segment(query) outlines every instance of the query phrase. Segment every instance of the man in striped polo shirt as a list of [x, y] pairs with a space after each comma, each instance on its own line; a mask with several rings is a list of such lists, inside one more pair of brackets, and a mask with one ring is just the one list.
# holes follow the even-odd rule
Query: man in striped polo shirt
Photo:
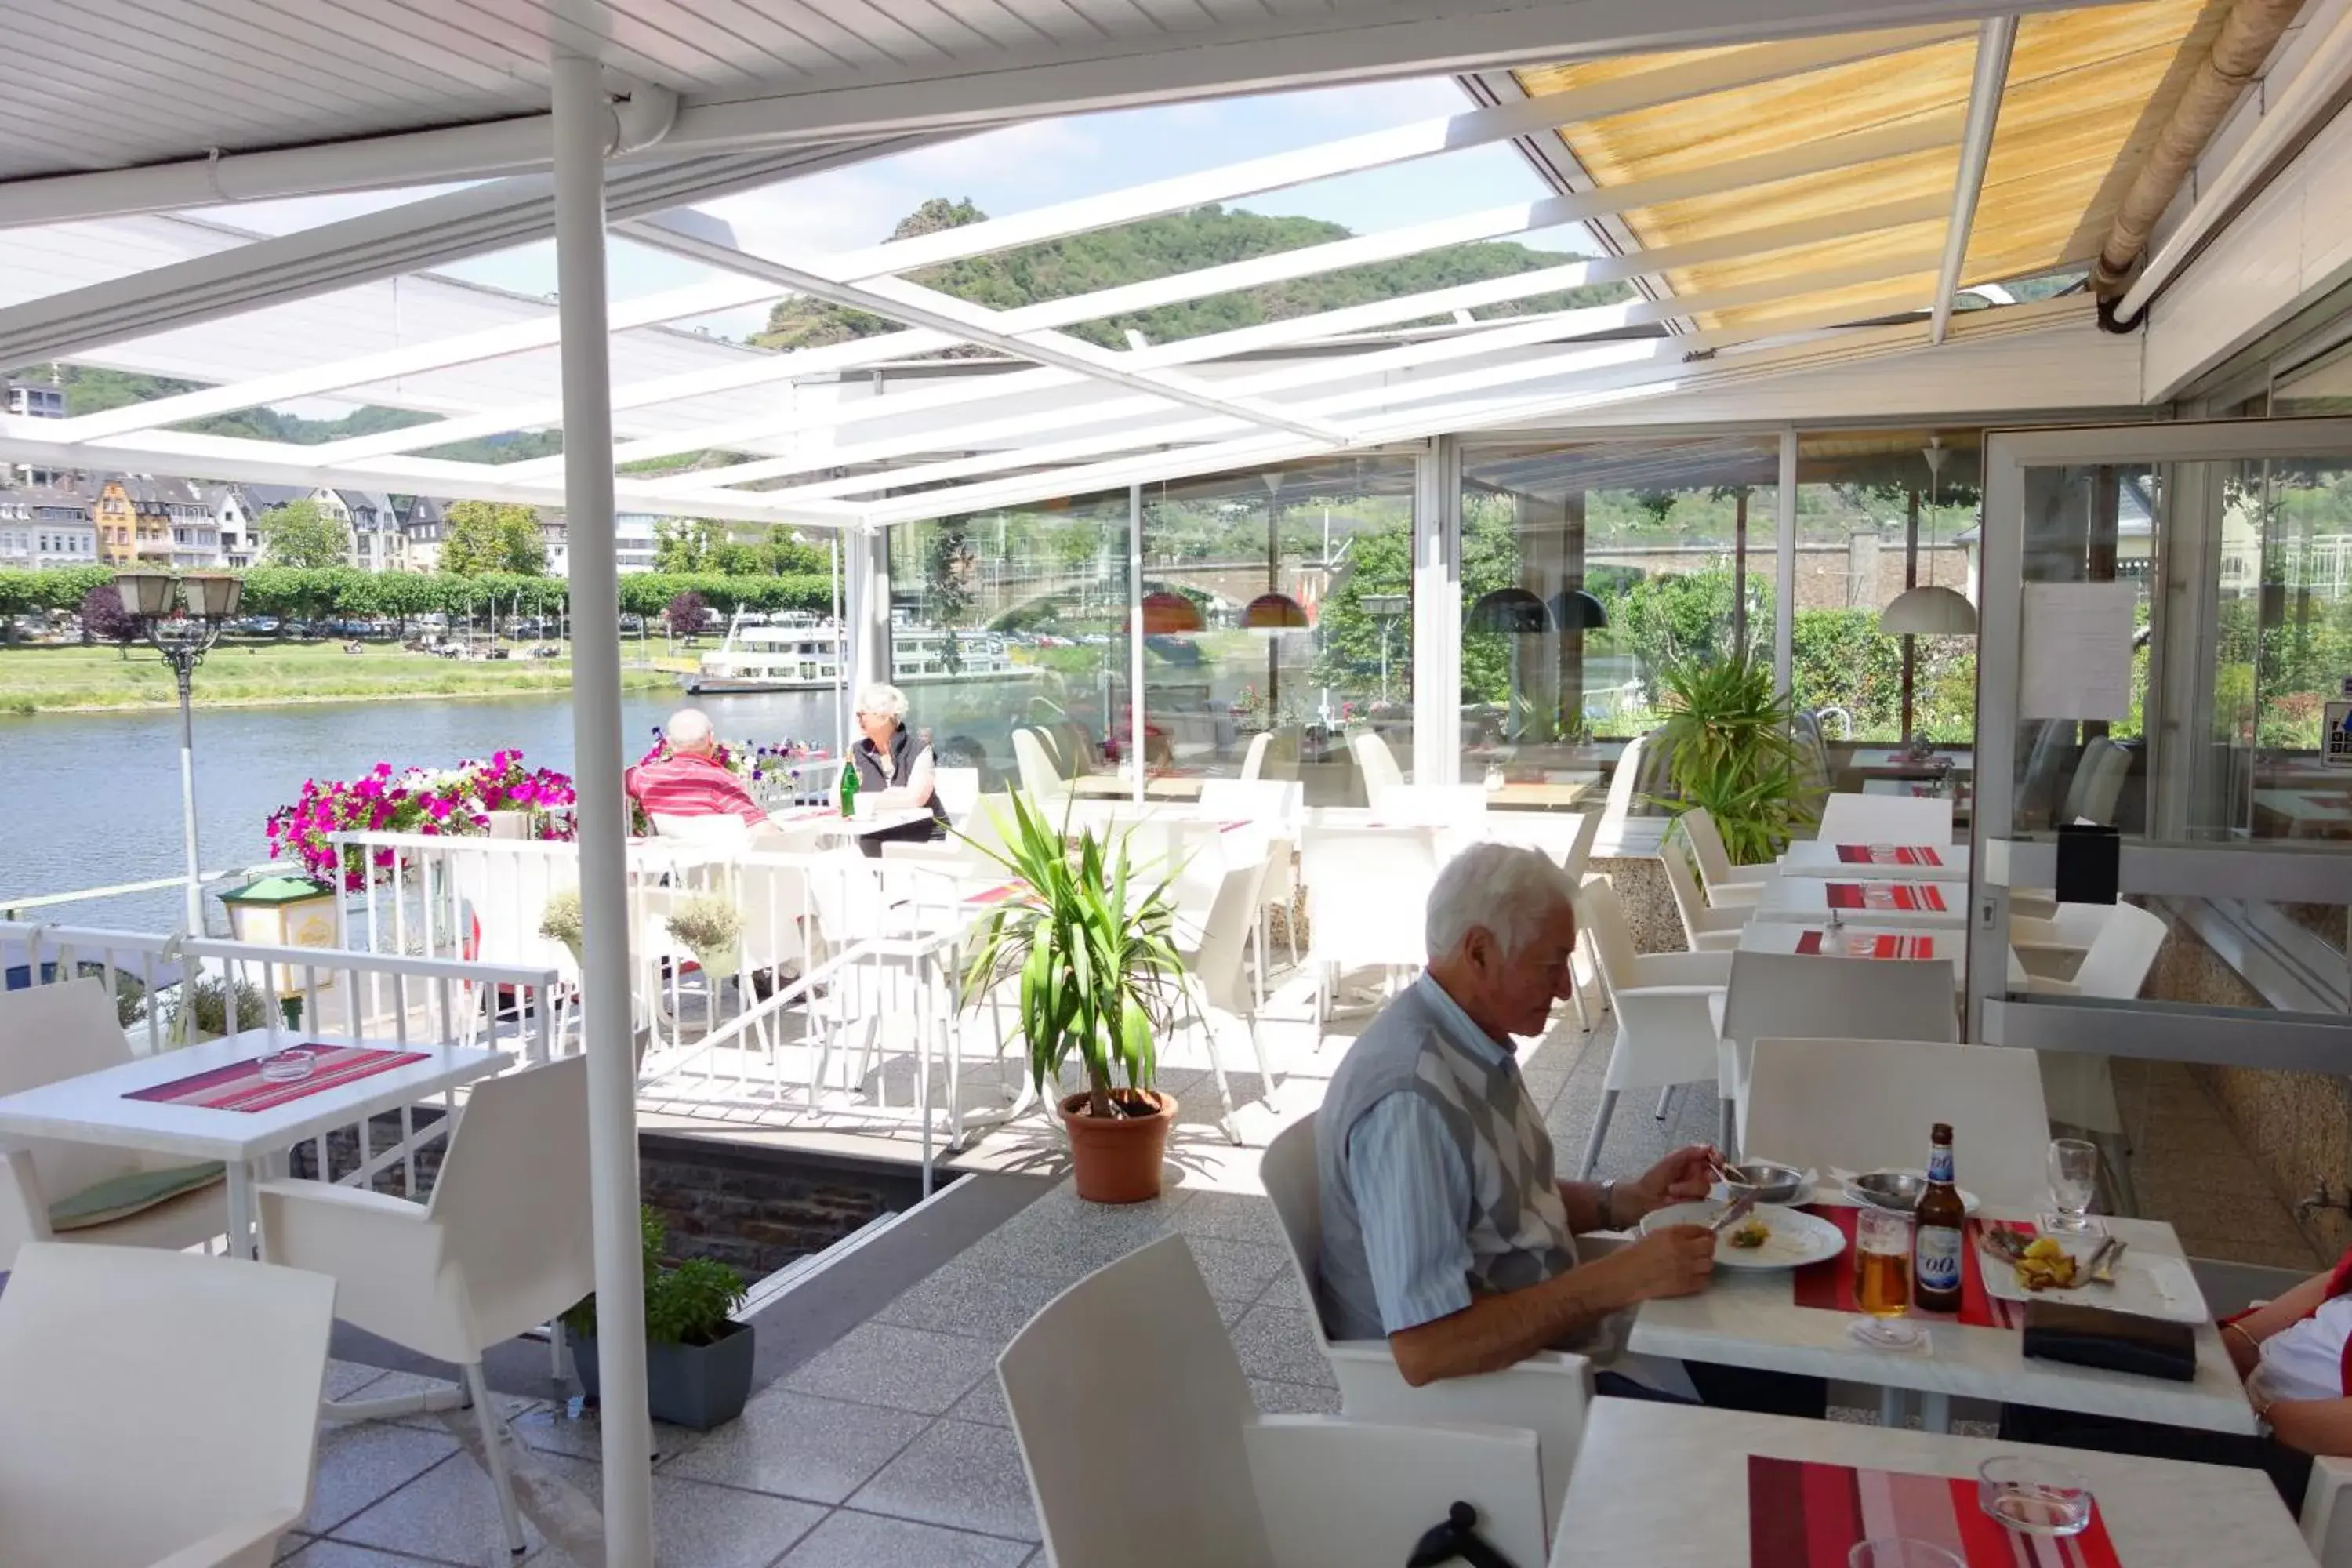
[[769, 816], [715, 755], [719, 744], [709, 718], [699, 709], [684, 708], [672, 714], [663, 733], [670, 754], [628, 769], [624, 790], [646, 814], [686, 817], [736, 815], [755, 829], [768, 826]]

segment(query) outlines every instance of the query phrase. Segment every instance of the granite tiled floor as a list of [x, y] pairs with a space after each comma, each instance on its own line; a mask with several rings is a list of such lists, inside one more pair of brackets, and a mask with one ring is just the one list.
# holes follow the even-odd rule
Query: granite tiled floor
[[[1187, 1237], [1264, 1410], [1284, 1414], [1331, 1411], [1337, 1398], [1256, 1175], [1257, 1152], [1276, 1131], [1312, 1110], [1356, 1024], [1341, 1022], [1318, 1047], [1296, 996], [1276, 999], [1267, 1034], [1279, 1078], [1269, 1107], [1253, 1073], [1232, 1077], [1245, 1146], [1234, 1149], [1218, 1134], [1204, 1060], [1179, 1050], [1162, 1081], [1184, 1101], [1169, 1189], [1160, 1201], [1114, 1210], [1084, 1204], [1062, 1184], [1020, 1211], [757, 1396], [740, 1422], [707, 1436], [662, 1429], [654, 1480], [660, 1561], [678, 1568], [893, 1568], [912, 1564], [998, 1568], [1042, 1562], [1034, 1515], [993, 1368], [996, 1356], [1036, 1308], [1092, 1269], [1171, 1231]], [[488, 1482], [465, 1440], [471, 1419], [462, 1414], [331, 1431], [322, 1442], [317, 1503], [286, 1561], [311, 1568], [506, 1563]], [[2118, 1076], [2145, 1208], [2179, 1225], [2195, 1250], [2274, 1263], [2306, 1247], [2214, 1109], [2186, 1076], [2133, 1070]], [[509, 1402], [534, 1513], [530, 1563], [541, 1568], [593, 1568], [596, 1468], [595, 1423], [552, 1401]], [[1596, 1110], [1612, 1032], [1605, 1015], [1584, 1033], [1572, 1013], [1522, 1058], [1567, 1168], [1580, 1156]], [[1618, 1108], [1600, 1164], [1602, 1175], [1633, 1176], [1673, 1146], [1714, 1136], [1717, 1110], [1710, 1086], [1680, 1092], [1664, 1121], [1654, 1116], [1654, 1095], [1627, 1095]], [[1059, 1154], [1034, 1121], [991, 1136], [1024, 1148], [1015, 1161], [1053, 1171]], [[402, 1375], [338, 1366], [334, 1393], [392, 1393]]]

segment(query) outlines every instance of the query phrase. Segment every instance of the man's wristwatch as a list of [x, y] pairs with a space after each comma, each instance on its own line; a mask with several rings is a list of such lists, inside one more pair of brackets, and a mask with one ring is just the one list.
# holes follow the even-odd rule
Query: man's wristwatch
[[1617, 1229], [1614, 1201], [1618, 1183], [1613, 1179], [1603, 1181], [1600, 1189], [1600, 1205], [1601, 1209], [1601, 1229]]

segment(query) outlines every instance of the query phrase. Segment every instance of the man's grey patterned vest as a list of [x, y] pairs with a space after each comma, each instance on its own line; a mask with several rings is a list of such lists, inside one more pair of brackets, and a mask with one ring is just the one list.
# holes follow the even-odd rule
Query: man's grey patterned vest
[[1323, 1228], [1318, 1282], [1326, 1326], [1335, 1339], [1384, 1339], [1382, 1325], [1348, 1305], [1374, 1301], [1362, 1225], [1345, 1171], [1347, 1132], [1376, 1102], [1392, 1092], [1413, 1092], [1436, 1109], [1472, 1173], [1473, 1204], [1462, 1218], [1473, 1258], [1468, 1279], [1475, 1294], [1508, 1291], [1538, 1283], [1575, 1267], [1578, 1258], [1556, 1182], [1552, 1142], [1510, 1054], [1490, 1065], [1454, 1042], [1416, 987], [1408, 987], [1365, 1029], [1338, 1068], [1318, 1115], [1317, 1142]]

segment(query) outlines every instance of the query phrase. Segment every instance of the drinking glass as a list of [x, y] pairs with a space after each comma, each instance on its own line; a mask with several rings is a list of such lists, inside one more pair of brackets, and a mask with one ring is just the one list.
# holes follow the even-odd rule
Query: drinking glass
[[1911, 1215], [1865, 1207], [1856, 1212], [1855, 1258], [1855, 1294], [1858, 1310], [1874, 1318], [1890, 1319], [1904, 1317], [1910, 1302]]
[[2057, 1138], [2049, 1146], [2047, 1169], [2056, 1213], [2053, 1228], [2081, 1234], [2095, 1228], [2086, 1214], [2095, 1197], [2100, 1157], [2096, 1146], [2086, 1141]]
[[1961, 1559], [1941, 1547], [1918, 1539], [1889, 1537], [1861, 1541], [1849, 1552], [1847, 1568], [1967, 1568]]
[[2082, 1532], [2090, 1523], [2093, 1498], [2083, 1479], [2062, 1466], [2039, 1458], [1996, 1456], [1979, 1466], [1979, 1506], [1983, 1511], [2006, 1527], [2021, 1533], [2048, 1536], [2070, 1536]]

